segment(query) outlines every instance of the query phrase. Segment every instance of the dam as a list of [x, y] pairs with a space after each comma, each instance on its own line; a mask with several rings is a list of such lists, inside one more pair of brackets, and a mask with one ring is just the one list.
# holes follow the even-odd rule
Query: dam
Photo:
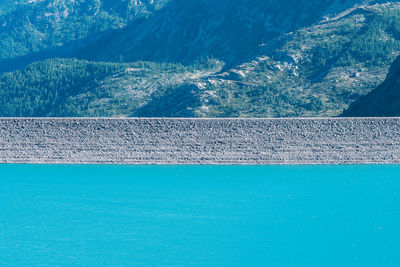
[[153, 118], [112, 119], [98, 118], [94, 119], [84, 118], [1, 118], [0, 123], [0, 163], [55, 164], [121, 164], [144, 165], [152, 164], [161, 165], [175, 164], [196, 165], [248, 165], [337, 164], [400, 164], [400, 118], [341, 118], [269, 119], [175, 119]]

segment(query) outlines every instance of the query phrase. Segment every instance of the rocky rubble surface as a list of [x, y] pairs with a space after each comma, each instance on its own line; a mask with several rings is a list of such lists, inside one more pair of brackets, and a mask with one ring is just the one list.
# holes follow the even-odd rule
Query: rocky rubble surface
[[370, 163], [389, 164], [400, 163], [400, 118], [362, 119], [343, 119], [339, 118], [319, 119], [18, 119], [0, 119], [0, 163], [98, 164], [366, 164]]

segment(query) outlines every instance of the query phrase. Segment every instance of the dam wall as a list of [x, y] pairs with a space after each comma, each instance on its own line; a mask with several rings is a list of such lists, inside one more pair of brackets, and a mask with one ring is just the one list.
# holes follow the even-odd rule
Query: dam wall
[[36, 118], [1, 118], [0, 123], [0, 163], [67, 164], [244, 164], [400, 164], [400, 118], [361, 118], [291, 119], [121, 119]]

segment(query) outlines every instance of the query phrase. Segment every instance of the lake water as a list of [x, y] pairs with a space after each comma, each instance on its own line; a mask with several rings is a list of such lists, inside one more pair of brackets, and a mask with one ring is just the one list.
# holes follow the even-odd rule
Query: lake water
[[86, 166], [0, 165], [0, 266], [266, 266], [400, 266], [400, 166], [119, 166]]

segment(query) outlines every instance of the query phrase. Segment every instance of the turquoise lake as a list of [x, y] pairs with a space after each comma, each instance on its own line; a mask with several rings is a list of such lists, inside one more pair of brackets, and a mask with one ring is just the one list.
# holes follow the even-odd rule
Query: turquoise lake
[[255, 266], [400, 266], [400, 166], [367, 165], [363, 166], [109, 166], [4, 165], [0, 165], [0, 266]]

